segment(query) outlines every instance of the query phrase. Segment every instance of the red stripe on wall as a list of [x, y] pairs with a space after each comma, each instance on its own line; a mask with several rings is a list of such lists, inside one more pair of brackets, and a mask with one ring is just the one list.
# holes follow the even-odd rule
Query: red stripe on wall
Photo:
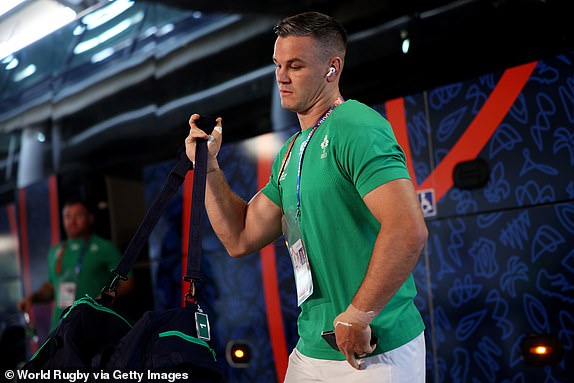
[[481, 109], [459, 140], [442, 160], [426, 180], [420, 185], [420, 189], [426, 189], [434, 187], [436, 202], [441, 199], [453, 185], [452, 174], [454, 168], [457, 163], [475, 158], [490, 139], [522, 91], [538, 62], [533, 62], [506, 70]]
[[[15, 204], [10, 204], [6, 207], [9, 224], [10, 232], [16, 244], [16, 253], [19, 258], [21, 265], [21, 278], [24, 284], [24, 296], [29, 295], [32, 291], [30, 275], [29, 255], [27, 238], [27, 234], [24, 234], [20, 239], [23, 243], [18, 242], [19, 234], [18, 222]], [[24, 221], [26, 221], [25, 214], [25, 193], [23, 189], [19, 190], [18, 214], [24, 217]], [[38, 344], [35, 342], [27, 342], [31, 352], [35, 353], [38, 348]], [[33, 307], [29, 313], [31, 323], [35, 322], [35, 310]], [[21, 228], [27, 226], [25, 222], [22, 226], [22, 221], [20, 218]], [[23, 215], [21, 208], [24, 204]]]
[[[284, 381], [288, 363], [288, 351], [284, 327], [277, 275], [276, 258], [275, 248], [273, 244], [269, 244], [260, 251], [261, 257], [262, 276], [268, 328], [270, 336], [271, 345], [274, 357], [277, 380], [280, 382]], [[272, 159], [259, 156], [257, 167], [258, 183], [258, 190], [265, 186], [269, 178], [271, 171]], [[272, 144], [268, 142], [270, 135], [259, 137], [258, 147], [267, 148]]]
[[19, 222], [20, 244], [20, 253], [22, 261], [23, 272], [22, 275], [24, 280], [25, 294], [26, 295], [32, 294], [32, 288], [30, 276], [30, 271], [29, 248], [28, 244], [27, 221], [26, 192], [23, 188], [18, 190], [18, 216]]
[[414, 170], [408, 135], [406, 113], [404, 103], [404, 98], [398, 98], [387, 102], [386, 103], [386, 111], [387, 117], [392, 127], [399, 145], [402, 147], [406, 157], [406, 163], [409, 174], [416, 188], [416, 180]]
[[19, 257], [20, 255], [20, 247], [18, 243], [18, 229], [17, 222], [15, 205], [11, 203], [6, 206], [7, 218], [8, 216], [9, 229], [11, 234], [15, 240], [16, 246], [16, 255], [17, 253]]
[[49, 196], [50, 215], [51, 229], [51, 245], [54, 246], [58, 244], [60, 240], [60, 219], [58, 197], [58, 193], [57, 178], [54, 174], [48, 178]]
[[189, 282], [183, 281], [183, 277], [185, 276], [187, 269], [188, 253], [189, 235], [190, 223], [192, 200], [192, 196], [194, 173], [193, 171], [188, 171], [183, 184], [182, 195], [182, 290], [181, 300], [182, 308], [185, 304], [185, 297], [189, 288]]
[[[19, 222], [20, 244], [19, 244], [22, 268], [22, 277], [24, 285], [24, 295], [27, 296], [33, 292], [32, 289], [30, 270], [29, 248], [28, 243], [27, 220], [26, 192], [24, 188], [18, 189], [18, 218]], [[30, 322], [34, 324], [36, 317], [34, 308], [30, 310]], [[37, 350], [38, 344], [34, 342], [31, 345], [31, 351], [34, 352]]]

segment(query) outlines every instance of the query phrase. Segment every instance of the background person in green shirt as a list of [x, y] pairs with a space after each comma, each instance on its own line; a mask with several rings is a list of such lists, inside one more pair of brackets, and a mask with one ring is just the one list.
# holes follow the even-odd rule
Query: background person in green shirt
[[[88, 295], [94, 298], [98, 296], [105, 285], [110, 282], [113, 276], [111, 272], [118, 264], [121, 254], [115, 245], [92, 232], [92, 226], [94, 222], [94, 216], [90, 211], [86, 202], [81, 200], [70, 200], [64, 204], [62, 212], [63, 225], [67, 239], [50, 249], [48, 256], [48, 281], [43, 284], [39, 290], [28, 296], [17, 305], [21, 311], [29, 312], [33, 303], [54, 301], [51, 324], [52, 329], [57, 324], [63, 311], [78, 298]], [[133, 290], [133, 278], [118, 283], [118, 296], [125, 296]]]
[[[425, 357], [424, 324], [414, 302], [416, 290], [411, 273], [426, 242], [428, 233], [406, 165], [404, 153], [397, 143], [388, 121], [372, 108], [353, 100], [344, 101], [339, 89], [339, 79], [344, 66], [346, 50], [346, 32], [336, 20], [320, 13], [306, 12], [283, 20], [274, 28], [277, 36], [273, 56], [282, 107], [297, 113], [301, 130], [286, 142], [276, 158], [268, 184], [247, 203], [230, 190], [216, 160], [222, 137], [222, 118], [218, 119], [209, 143], [206, 207], [213, 228], [231, 256], [240, 257], [258, 250], [283, 234], [287, 241], [294, 268], [300, 314], [298, 320], [299, 341], [290, 356], [285, 382], [423, 382], [425, 378]], [[192, 161], [195, 157], [195, 140], [210, 138], [195, 123], [199, 116], [195, 114], [190, 117], [190, 132], [186, 140], [186, 153]], [[337, 352], [321, 338], [321, 332], [335, 329]], [[376, 347], [370, 344], [372, 332], [380, 339]]]

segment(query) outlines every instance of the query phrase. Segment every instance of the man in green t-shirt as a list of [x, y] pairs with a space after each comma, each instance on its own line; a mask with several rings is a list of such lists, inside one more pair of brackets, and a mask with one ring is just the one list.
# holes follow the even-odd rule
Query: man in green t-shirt
[[[411, 272], [417, 262], [428, 235], [416, 195], [406, 167], [404, 153], [397, 143], [389, 123], [378, 112], [354, 100], [343, 100], [339, 90], [339, 80], [346, 54], [346, 32], [336, 20], [317, 12], [306, 12], [283, 20], [274, 28], [277, 36], [273, 57], [282, 107], [297, 113], [301, 130], [286, 142], [276, 158], [268, 184], [247, 203], [231, 191], [219, 167], [217, 159], [222, 137], [221, 117], [210, 136], [196, 126], [197, 114], [191, 115], [189, 136], [185, 139], [188, 158], [195, 160], [195, 139], [208, 139], [208, 166], [206, 207], [213, 228], [231, 256], [240, 257], [261, 248], [284, 234], [293, 264], [298, 301], [301, 311], [298, 320], [299, 340], [289, 359], [285, 382], [421, 382], [425, 380], [425, 357], [424, 324], [414, 302], [416, 290]], [[322, 331], [334, 330], [336, 351], [322, 337]], [[371, 343], [373, 333], [379, 341]]]
[[[92, 232], [94, 217], [85, 202], [80, 200], [71, 200], [65, 203], [62, 213], [63, 225], [67, 238], [66, 240], [51, 248], [48, 255], [48, 281], [43, 284], [39, 290], [28, 296], [19, 303], [19, 310], [29, 312], [32, 304], [39, 302], [54, 302], [52, 313], [51, 329], [57, 324], [63, 311], [73, 303], [75, 299], [88, 295], [95, 298], [104, 286], [111, 281], [112, 275], [111, 271], [116, 267], [122, 255], [115, 245]], [[133, 289], [133, 278], [118, 283], [118, 296], [125, 296]]]

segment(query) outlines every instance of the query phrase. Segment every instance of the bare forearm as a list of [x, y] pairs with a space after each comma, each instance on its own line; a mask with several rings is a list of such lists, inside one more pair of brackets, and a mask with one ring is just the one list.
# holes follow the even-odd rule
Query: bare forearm
[[191, 161], [195, 160], [196, 143], [198, 139], [208, 140], [208, 152], [207, 175], [205, 204], [213, 229], [232, 257], [238, 257], [248, 254], [261, 248], [279, 236], [281, 232], [281, 209], [262, 193], [257, 193], [248, 203], [232, 191], [225, 179], [217, 160], [222, 138], [222, 119], [218, 118], [210, 135], [198, 128], [197, 123], [200, 116], [194, 113], [189, 119], [190, 129], [189, 134], [185, 141], [186, 149], [186, 154]]
[[248, 203], [232, 191], [220, 170], [214, 170], [208, 172], [206, 194], [206, 207], [213, 228], [222, 243], [232, 257], [240, 257], [251, 253], [260, 249], [274, 240], [281, 234], [281, 209], [260, 191]]
[[45, 282], [41, 287], [41, 288], [34, 293], [30, 295], [29, 299], [33, 303], [48, 302], [53, 300], [54, 298], [54, 288], [52, 284], [48, 282]]
[[352, 302], [354, 306], [363, 311], [374, 311], [376, 315], [382, 310], [409, 276], [418, 260], [426, 239], [426, 229], [422, 228], [415, 234], [407, 238], [399, 233], [392, 235], [380, 233], [375, 243], [371, 260], [365, 277]]
[[234, 248], [240, 243], [240, 236], [245, 226], [245, 219], [247, 203], [231, 190], [221, 170], [218, 168], [209, 172], [207, 177], [205, 202], [207, 211], [212, 227], [220, 240], [232, 256], [239, 251]]

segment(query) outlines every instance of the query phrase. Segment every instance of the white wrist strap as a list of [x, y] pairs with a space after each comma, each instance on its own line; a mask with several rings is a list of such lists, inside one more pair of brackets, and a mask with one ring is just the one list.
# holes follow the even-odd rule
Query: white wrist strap
[[341, 313], [335, 320], [335, 327], [338, 325], [343, 325], [349, 327], [354, 323], [360, 324], [366, 327], [372, 322], [376, 315], [374, 311], [365, 312], [355, 308], [351, 303], [347, 308], [345, 312]]

